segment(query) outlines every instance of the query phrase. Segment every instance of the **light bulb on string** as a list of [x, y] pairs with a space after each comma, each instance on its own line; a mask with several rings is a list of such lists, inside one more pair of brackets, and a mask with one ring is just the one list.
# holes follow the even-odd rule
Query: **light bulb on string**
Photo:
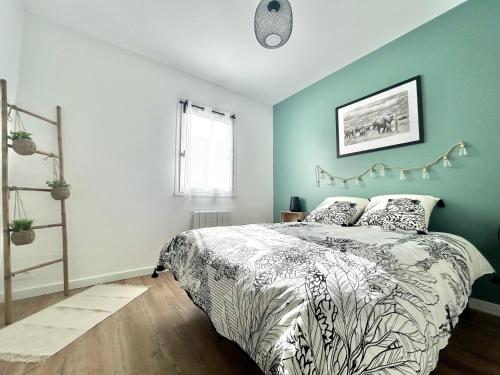
[[405, 168], [397, 167], [393, 167], [380, 162], [375, 163], [357, 177], [349, 177], [345, 178], [340, 176], [333, 176], [319, 166], [316, 166], [316, 185], [320, 187], [321, 179], [328, 179], [328, 184], [333, 185], [337, 184], [344, 188], [349, 188], [348, 184], [350, 180], [357, 186], [364, 186], [365, 182], [363, 179], [367, 179], [368, 175], [372, 178], [381, 177], [392, 177], [395, 172], [400, 171], [399, 179], [403, 181], [410, 179], [411, 181], [411, 172], [415, 171], [417, 174], [420, 170], [422, 180], [428, 180], [432, 179], [429, 172], [431, 167], [442, 162], [443, 167], [447, 168], [452, 167], [452, 163], [449, 157], [458, 147], [458, 155], [462, 157], [468, 155], [464, 142], [460, 141], [451, 146], [446, 152], [430, 163], [420, 166]]
[[468, 154], [466, 149], [464, 143], [462, 142], [459, 147], [459, 156], [467, 156], [467, 154]]
[[430, 176], [426, 167], [425, 166], [422, 170], [422, 179], [426, 180], [430, 179]]
[[447, 168], [452, 166], [452, 165], [446, 154], [444, 157], [443, 155], [443, 167]]

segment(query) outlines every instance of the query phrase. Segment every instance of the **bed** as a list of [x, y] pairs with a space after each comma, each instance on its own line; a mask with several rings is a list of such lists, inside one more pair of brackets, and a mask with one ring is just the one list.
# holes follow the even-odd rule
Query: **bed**
[[255, 361], [265, 374], [428, 374], [437, 366], [439, 349], [444, 348], [461, 312], [465, 309], [473, 282], [482, 275], [493, 272], [491, 266], [475, 247], [463, 238], [452, 234], [433, 232], [423, 235], [402, 231], [386, 231], [378, 227], [346, 227], [313, 223], [286, 223], [207, 228], [183, 232], [167, 243], [160, 253], [158, 268], [169, 270], [195, 303], [206, 312], [219, 334], [235, 342]]

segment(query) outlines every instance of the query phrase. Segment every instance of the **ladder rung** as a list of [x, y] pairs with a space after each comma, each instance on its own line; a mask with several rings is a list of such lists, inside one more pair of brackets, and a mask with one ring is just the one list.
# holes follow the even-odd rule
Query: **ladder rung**
[[[61, 227], [64, 225], [61, 223], [57, 223], [53, 224], [41, 225], [36, 226], [32, 226], [31, 229], [42, 229], [56, 227]], [[12, 230], [10, 229], [8, 230], [12, 232]]]
[[[49, 157], [60, 158], [60, 156], [56, 154], [42, 151], [37, 150], [33, 153], [44, 155]], [[13, 147], [12, 144], [8, 144], [8, 147], [11, 148]]]
[[32, 229], [40, 229], [56, 227], [62, 227], [63, 224], [61, 223], [57, 223], [53, 224], [41, 225], [36, 226], [32, 226]]
[[57, 122], [47, 118], [34, 113], [19, 107], [15, 105], [7, 104], [8, 106], [9, 107], [20, 112], [27, 114], [31, 116], [39, 119], [57, 126], [58, 124]]
[[[46, 262], [33, 266], [18, 270], [10, 273], [10, 277], [11, 275], [12, 277], [18, 274], [30, 271], [36, 269], [40, 268], [57, 263], [61, 262], [65, 259], [64, 258], [60, 258], [58, 259]], [[5, 276], [8, 277], [8, 275]]]
[[7, 188], [11, 191], [19, 190], [24, 191], [36, 191], [45, 192], [49, 192], [52, 190], [49, 188], [40, 188], [22, 187], [14, 186], [10, 186]]
[[60, 156], [56, 154], [52, 153], [51, 153], [40, 151], [36, 150], [38, 151], [35, 151], [35, 153], [47, 156], [56, 158], [60, 158]]

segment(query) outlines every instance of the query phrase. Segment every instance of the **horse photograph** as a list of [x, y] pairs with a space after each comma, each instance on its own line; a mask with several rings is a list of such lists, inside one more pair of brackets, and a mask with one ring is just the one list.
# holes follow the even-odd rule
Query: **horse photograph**
[[416, 143], [423, 142], [423, 128], [421, 114], [420, 77], [418, 76], [336, 108], [337, 120], [337, 156], [339, 157]]

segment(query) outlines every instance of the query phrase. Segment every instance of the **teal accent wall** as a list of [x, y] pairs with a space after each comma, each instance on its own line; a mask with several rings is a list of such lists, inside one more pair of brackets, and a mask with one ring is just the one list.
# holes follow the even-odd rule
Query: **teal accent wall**
[[[305, 210], [310, 211], [327, 196], [343, 195], [367, 197], [384, 194], [399, 193], [428, 194], [443, 198], [446, 204], [446, 208], [436, 208], [431, 219], [431, 230], [458, 234], [472, 242], [489, 260], [496, 269], [500, 272], [500, 243], [497, 239], [497, 229], [500, 224], [500, 0], [470, 0], [299, 92], [274, 106], [274, 219], [279, 220], [279, 211], [288, 209], [290, 196], [302, 196]], [[336, 159], [335, 111], [336, 107], [416, 75], [422, 75], [422, 90], [425, 143]], [[319, 189], [315, 187], [314, 166], [319, 165], [336, 175], [347, 176], [356, 175], [378, 160], [391, 165], [410, 166], [423, 164], [444, 153], [449, 146], [460, 140], [467, 142], [469, 157], [458, 158], [458, 152], [452, 155], [453, 168], [446, 169], [439, 165], [432, 169], [430, 181], [421, 180], [420, 173], [411, 174], [406, 182], [400, 181], [397, 173], [387, 177], [365, 178], [365, 187], [357, 187], [353, 183], [346, 189], [324, 183]], [[472, 296], [500, 304], [500, 286], [492, 284], [487, 276], [476, 283]]]

